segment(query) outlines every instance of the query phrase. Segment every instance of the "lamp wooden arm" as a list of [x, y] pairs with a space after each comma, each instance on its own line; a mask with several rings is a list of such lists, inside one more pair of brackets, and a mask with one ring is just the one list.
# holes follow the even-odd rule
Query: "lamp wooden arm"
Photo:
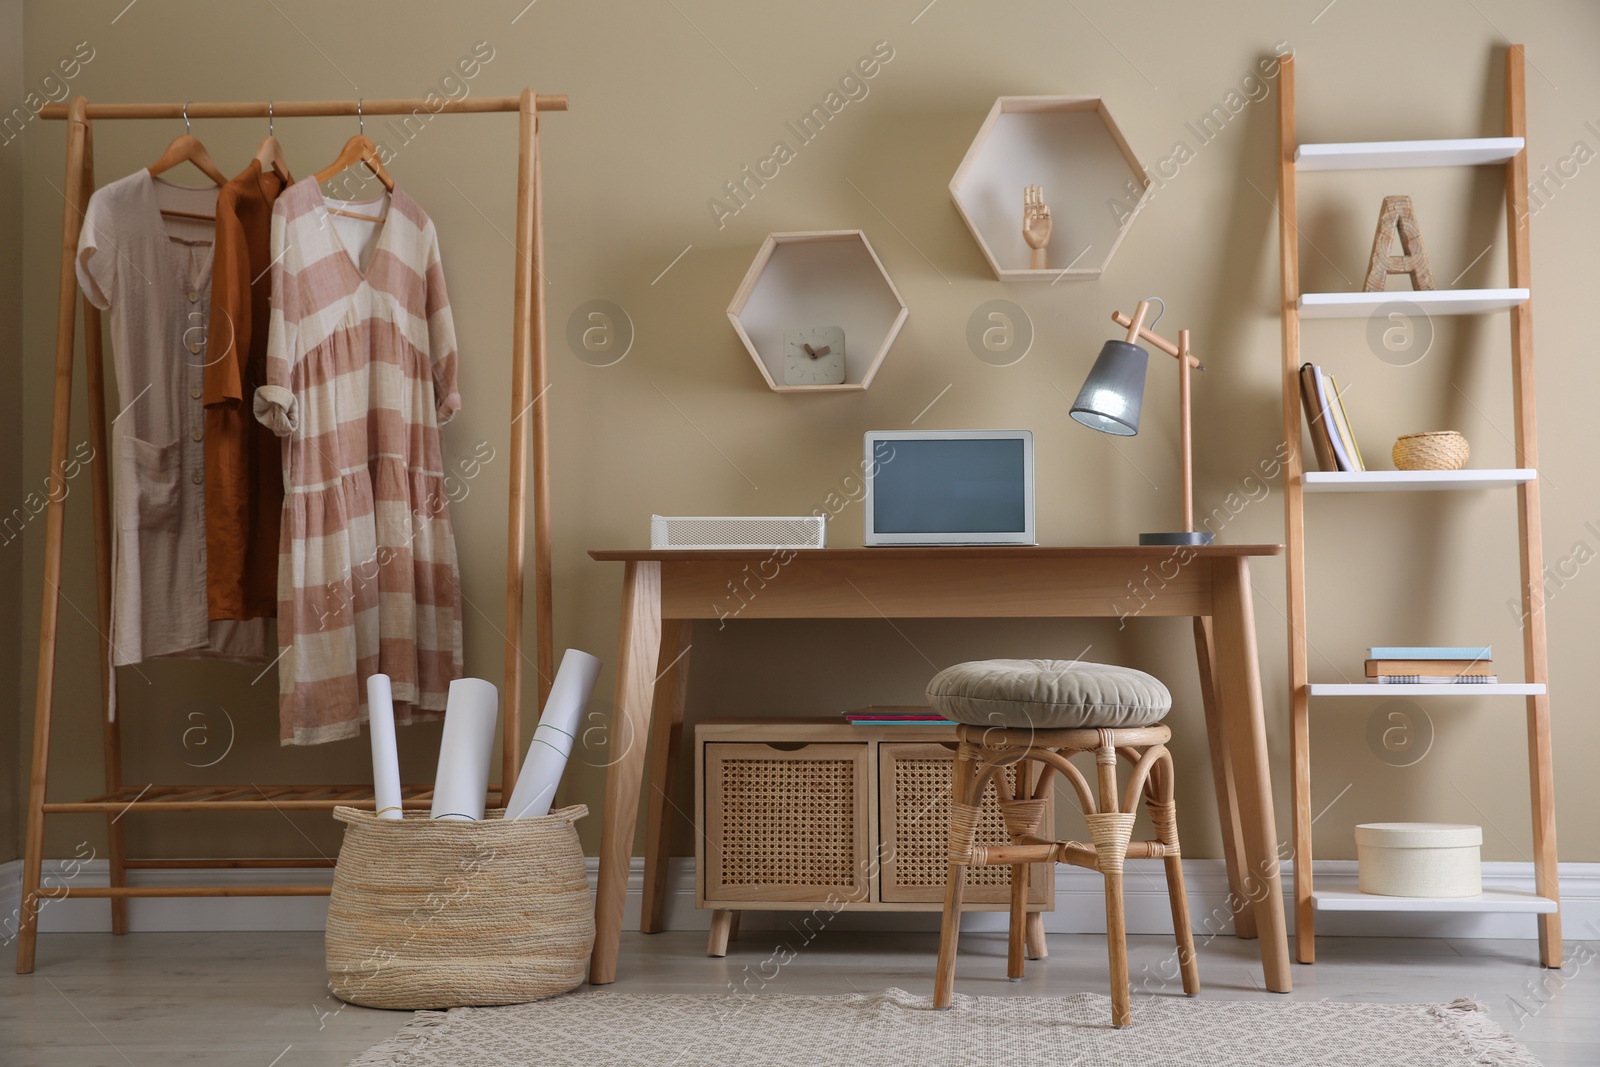
[[1192, 444], [1190, 381], [1190, 368], [1204, 370], [1203, 364], [1189, 351], [1189, 330], [1181, 330], [1176, 345], [1144, 327], [1143, 323], [1149, 308], [1149, 300], [1141, 300], [1131, 318], [1116, 310], [1112, 314], [1113, 321], [1128, 330], [1127, 341], [1131, 343], [1140, 338], [1179, 360], [1179, 400], [1181, 467], [1181, 505], [1185, 534], [1194, 532], [1193, 515]]
[[[1179, 346], [1142, 326], [1143, 310], [1149, 302], [1141, 301], [1140, 309], [1136, 309], [1135, 317], [1131, 319], [1120, 311], [1113, 311], [1111, 317], [1114, 322], [1129, 330], [1128, 340], [1132, 342], [1137, 338], [1141, 338], [1154, 347], [1176, 358], [1179, 354]], [[1187, 357], [1190, 366], [1198, 370], [1205, 370], [1204, 365], [1190, 352]]]

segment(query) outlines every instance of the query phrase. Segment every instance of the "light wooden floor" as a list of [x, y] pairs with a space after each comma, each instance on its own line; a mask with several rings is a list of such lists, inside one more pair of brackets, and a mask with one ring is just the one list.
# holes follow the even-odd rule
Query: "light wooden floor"
[[[408, 1015], [344, 1006], [325, 991], [320, 933], [194, 934], [47, 934], [40, 937], [39, 968], [33, 976], [0, 975], [0, 1064], [10, 1067], [101, 1065], [148, 1067], [189, 1064], [288, 1067], [315, 1064], [340, 1065], [400, 1027]], [[1318, 939], [1319, 963], [1294, 969], [1295, 999], [1441, 1002], [1468, 995], [1488, 1003], [1497, 1022], [1512, 1031], [1551, 1067], [1600, 1065], [1600, 943], [1568, 943], [1569, 966], [1561, 973], [1537, 968], [1534, 941], [1328, 938]], [[625, 934], [617, 991], [727, 992], [740, 983], [750, 992], [830, 994], [898, 987], [921, 993], [930, 989], [937, 935], [824, 933], [806, 945], [798, 932], [787, 936], [798, 955], [763, 986], [774, 965], [764, 966], [782, 933], [750, 932], [721, 961], [704, 957], [704, 933]], [[1055, 995], [1081, 991], [1106, 992], [1104, 940], [1090, 936], [1050, 936], [1050, 959], [1030, 964], [1028, 979], [1012, 984], [1004, 979], [1004, 943], [1000, 934], [963, 937], [956, 989], [975, 995]], [[1255, 943], [1219, 937], [1201, 947], [1202, 997], [1223, 999], [1276, 997], [1262, 991]], [[1130, 938], [1135, 1020], [1140, 995], [1181, 995], [1175, 982], [1161, 990], [1160, 973], [1172, 949], [1164, 937]]]

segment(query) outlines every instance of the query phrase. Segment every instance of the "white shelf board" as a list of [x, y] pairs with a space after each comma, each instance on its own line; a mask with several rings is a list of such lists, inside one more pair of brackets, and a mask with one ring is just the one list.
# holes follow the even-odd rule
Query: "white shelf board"
[[1447, 315], [1470, 314], [1503, 310], [1520, 305], [1529, 299], [1530, 292], [1527, 288], [1503, 289], [1453, 289], [1412, 291], [1305, 293], [1298, 298], [1297, 306], [1302, 318], [1364, 317], [1388, 304], [1399, 302], [1411, 303], [1428, 315]]
[[1302, 171], [1470, 166], [1501, 163], [1508, 161], [1524, 148], [1525, 142], [1521, 137], [1482, 138], [1303, 144], [1296, 148], [1295, 159], [1296, 169]]
[[1352, 472], [1310, 471], [1304, 473], [1304, 488], [1305, 492], [1332, 493], [1424, 491], [1429, 490], [1479, 490], [1519, 485], [1536, 479], [1537, 471], [1530, 468], [1516, 469], [1481, 469], [1409, 471], [1387, 470]]
[[1312, 892], [1313, 906], [1320, 911], [1368, 912], [1457, 913], [1477, 913], [1490, 912], [1534, 914], [1555, 912], [1559, 909], [1556, 901], [1525, 891], [1499, 889], [1487, 890], [1477, 896], [1445, 898], [1423, 897], [1395, 897], [1361, 893], [1356, 878], [1318, 878]]
[[1519, 696], [1542, 695], [1547, 691], [1544, 684], [1526, 683], [1398, 683], [1388, 684], [1372, 682], [1342, 683], [1312, 683], [1308, 684], [1309, 696], [1395, 697], [1410, 696], [1480, 696], [1503, 695]]

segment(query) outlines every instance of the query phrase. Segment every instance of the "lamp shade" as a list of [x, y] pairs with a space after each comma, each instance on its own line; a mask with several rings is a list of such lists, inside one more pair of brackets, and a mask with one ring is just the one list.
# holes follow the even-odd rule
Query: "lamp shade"
[[1069, 412], [1073, 419], [1095, 430], [1119, 436], [1132, 436], [1138, 432], [1149, 352], [1142, 347], [1126, 341], [1107, 340]]

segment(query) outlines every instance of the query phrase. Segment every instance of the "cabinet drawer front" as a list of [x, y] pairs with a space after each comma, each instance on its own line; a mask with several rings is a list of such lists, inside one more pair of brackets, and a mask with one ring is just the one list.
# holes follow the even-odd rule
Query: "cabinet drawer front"
[[794, 746], [720, 743], [705, 745], [705, 796], [704, 894], [707, 901], [774, 900], [813, 901], [869, 899], [871, 889], [867, 745], [863, 744], [809, 744]]
[[[880, 745], [880, 820], [882, 843], [880, 894], [885, 902], [943, 901], [948, 861], [949, 803], [954, 752], [939, 743], [885, 743]], [[963, 899], [972, 903], [993, 903], [1009, 901], [1011, 868], [1007, 866], [974, 866], [967, 869]], [[976, 842], [987, 845], [1008, 842], [993, 785], [985, 791]], [[1030, 871], [1028, 902], [1047, 905], [1053, 897], [1053, 871], [1049, 864], [1033, 864]], [[1048, 806], [1040, 833], [1048, 837], [1053, 831], [1053, 812]], [[1005, 771], [1014, 790], [1019, 768], [1011, 767]]]

